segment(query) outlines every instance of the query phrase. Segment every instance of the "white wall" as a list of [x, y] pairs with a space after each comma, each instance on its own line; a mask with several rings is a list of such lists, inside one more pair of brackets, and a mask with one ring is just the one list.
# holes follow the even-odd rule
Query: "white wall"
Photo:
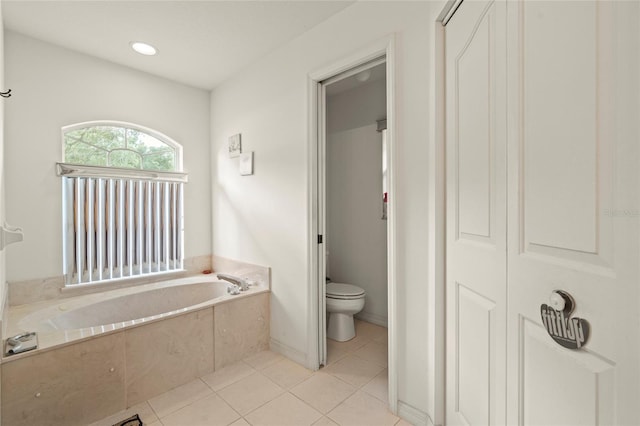
[[387, 221], [382, 219], [382, 135], [377, 130], [376, 120], [386, 119], [386, 83], [382, 79], [327, 97], [327, 206], [327, 229], [326, 233], [327, 265], [327, 275], [335, 282], [354, 284], [365, 290], [365, 306], [358, 316], [381, 325], [387, 325]]
[[61, 183], [55, 172], [55, 163], [62, 160], [61, 127], [69, 124], [101, 119], [131, 122], [157, 130], [182, 144], [184, 148], [184, 168], [189, 174], [189, 182], [185, 187], [185, 257], [209, 254], [211, 250], [209, 135], [209, 93], [68, 50], [12, 32], [6, 32], [6, 86], [13, 88], [13, 97], [6, 102], [6, 140], [5, 144], [6, 212], [8, 222], [24, 228], [24, 242], [11, 246], [7, 252], [7, 279], [14, 281], [62, 275], [61, 238]]
[[[0, 224], [5, 223], [6, 213], [5, 193], [4, 138], [5, 108], [4, 106], [6, 99], [0, 99]], [[5, 298], [7, 297], [6, 272], [6, 249], [0, 251], [0, 340], [6, 339], [5, 332], [6, 325], [4, 321], [5, 315], [4, 309], [5, 305]], [[2, 5], [0, 1], [0, 90], [5, 91], [5, 83], [4, 36], [4, 23], [2, 15]], [[2, 416], [1, 413], [2, 410], [0, 406], [0, 420]], [[0, 389], [0, 401], [1, 397], [2, 388]]]
[[[5, 104], [9, 99], [0, 99], [0, 224], [4, 224], [6, 217], [6, 202], [5, 189], [6, 185], [5, 170], [5, 151], [4, 142]], [[6, 255], [7, 249], [0, 251], [0, 322], [3, 318], [3, 312], [7, 290], [6, 279]], [[7, 90], [5, 84], [4, 38], [4, 25], [2, 17], [1, 3], [0, 6], [0, 90], [3, 91]], [[5, 330], [0, 326], [0, 333]]]
[[[307, 332], [309, 287], [307, 202], [308, 154], [308, 74], [330, 65], [391, 34], [396, 33], [397, 194], [398, 322], [398, 394], [401, 401], [425, 414], [434, 415], [435, 396], [430, 390], [435, 372], [429, 350], [430, 328], [429, 272], [426, 266], [429, 258], [429, 145], [434, 140], [432, 103], [435, 20], [444, 2], [358, 2], [254, 64], [212, 92], [211, 109], [212, 125], [214, 254], [272, 267], [272, 308], [271, 335], [276, 343], [306, 355], [309, 344]], [[247, 177], [238, 176], [236, 159], [226, 158], [227, 137], [238, 132], [243, 134], [243, 150], [255, 151], [255, 175]]]

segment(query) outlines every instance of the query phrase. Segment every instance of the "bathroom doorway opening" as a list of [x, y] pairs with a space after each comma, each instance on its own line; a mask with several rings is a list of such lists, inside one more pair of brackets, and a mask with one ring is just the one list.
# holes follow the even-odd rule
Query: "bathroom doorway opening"
[[[349, 363], [370, 366], [369, 378], [362, 378], [378, 389], [378, 399], [386, 399], [391, 411], [397, 412], [397, 392], [394, 317], [395, 310], [394, 207], [393, 81], [392, 39], [375, 51], [356, 56], [310, 77], [310, 90], [312, 101], [310, 147], [310, 243], [311, 319], [310, 332], [315, 338], [309, 352], [318, 357], [309, 363], [315, 368], [348, 368]], [[339, 285], [348, 284], [348, 294], [333, 295], [336, 286], [330, 286], [331, 311], [337, 298], [341, 310], [344, 303], [350, 305], [336, 335], [335, 320], [327, 337], [327, 282]], [[344, 324], [355, 324], [355, 337], [344, 331]], [[364, 307], [358, 306], [357, 298], [364, 301]]]

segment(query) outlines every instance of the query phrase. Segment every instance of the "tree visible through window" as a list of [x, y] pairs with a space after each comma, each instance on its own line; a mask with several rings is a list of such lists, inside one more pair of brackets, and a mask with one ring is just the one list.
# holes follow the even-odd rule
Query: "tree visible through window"
[[153, 136], [138, 129], [105, 125], [100, 125], [75, 129], [64, 132], [65, 162], [74, 164], [165, 171], [176, 171], [176, 149]]

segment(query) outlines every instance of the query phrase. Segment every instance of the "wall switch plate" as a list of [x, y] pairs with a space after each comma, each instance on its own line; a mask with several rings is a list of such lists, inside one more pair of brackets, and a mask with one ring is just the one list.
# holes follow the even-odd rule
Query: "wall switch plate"
[[240, 175], [244, 176], [253, 174], [253, 151], [249, 152], [240, 154], [239, 169]]

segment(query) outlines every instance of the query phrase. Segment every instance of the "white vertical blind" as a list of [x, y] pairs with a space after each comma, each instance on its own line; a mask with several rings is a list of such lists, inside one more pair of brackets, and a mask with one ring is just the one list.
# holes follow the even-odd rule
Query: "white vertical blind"
[[64, 273], [67, 285], [83, 284], [109, 279], [139, 276], [157, 272], [183, 269], [183, 211], [182, 204], [184, 183], [171, 178], [164, 182], [158, 173], [151, 179], [140, 179], [99, 176], [72, 176], [63, 174], [63, 227]]

